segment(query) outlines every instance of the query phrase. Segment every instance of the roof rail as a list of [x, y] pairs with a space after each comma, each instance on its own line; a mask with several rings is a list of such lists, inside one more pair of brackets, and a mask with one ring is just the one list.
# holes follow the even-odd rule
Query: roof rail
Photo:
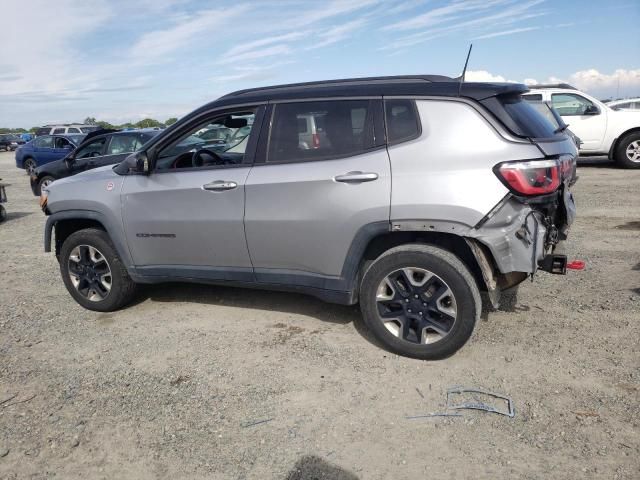
[[565, 83], [557, 83], [553, 84], [527, 84], [528, 87], [532, 89], [537, 89], [558, 88], [562, 88], [567, 89], [578, 90], [577, 88], [569, 84]]

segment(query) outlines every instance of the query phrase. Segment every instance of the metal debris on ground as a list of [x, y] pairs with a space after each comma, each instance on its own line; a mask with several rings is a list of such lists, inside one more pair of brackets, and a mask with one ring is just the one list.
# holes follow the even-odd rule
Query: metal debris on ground
[[407, 419], [430, 418], [435, 417], [460, 417], [464, 416], [460, 413], [444, 412], [433, 412], [435, 413], [431, 413], [420, 415], [410, 416], [404, 417]]
[[250, 427], [265, 423], [269, 422], [275, 419], [271, 418], [270, 418], [268, 419], [260, 420], [252, 422], [241, 424], [241, 427], [244, 428]]
[[[494, 393], [479, 389], [457, 386], [447, 389], [447, 409], [457, 410], [464, 409], [468, 409], [481, 410], [507, 416], [512, 418], [515, 416], [515, 412], [512, 400], [504, 395]], [[481, 396], [489, 397], [505, 401], [506, 409], [502, 409], [478, 399]], [[458, 396], [462, 397], [466, 394], [470, 395], [471, 400], [467, 401], [462, 401], [459, 403], [455, 403], [454, 398]]]

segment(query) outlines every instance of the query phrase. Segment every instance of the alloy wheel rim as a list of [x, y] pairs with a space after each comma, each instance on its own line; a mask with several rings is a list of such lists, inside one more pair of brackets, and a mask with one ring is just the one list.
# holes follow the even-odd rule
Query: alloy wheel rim
[[35, 172], [35, 165], [33, 161], [29, 160], [27, 162], [27, 167], [26, 169], [28, 174], [31, 175]]
[[84, 297], [91, 301], [96, 302], [104, 300], [110, 293], [112, 285], [112, 274], [109, 264], [104, 256], [97, 248], [87, 245], [78, 245], [71, 251], [68, 261], [68, 271], [71, 282], [75, 289]]
[[640, 162], [640, 139], [632, 142], [627, 146], [626, 151], [626, 155], [629, 160], [633, 162]]
[[441, 341], [450, 334], [457, 320], [457, 304], [452, 291], [446, 282], [432, 272], [419, 268], [409, 267], [396, 270], [387, 275], [380, 283], [376, 292], [376, 309], [379, 318], [390, 333], [402, 340], [416, 344], [431, 344]]
[[52, 184], [54, 182], [50, 179], [48, 179], [41, 182], [41, 188], [45, 188]]

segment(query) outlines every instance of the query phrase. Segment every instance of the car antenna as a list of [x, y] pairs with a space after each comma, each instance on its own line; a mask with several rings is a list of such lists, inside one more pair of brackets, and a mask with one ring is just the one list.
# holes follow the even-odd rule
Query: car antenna
[[462, 96], [461, 95], [462, 84], [464, 83], [465, 75], [468, 63], [472, 49], [473, 44], [470, 44], [468, 52], [464, 66], [462, 73], [460, 77], [458, 93], [458, 97]]

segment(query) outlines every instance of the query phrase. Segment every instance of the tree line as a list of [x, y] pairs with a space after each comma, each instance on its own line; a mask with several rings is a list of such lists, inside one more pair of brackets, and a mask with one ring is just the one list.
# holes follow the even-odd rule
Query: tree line
[[[104, 129], [115, 129], [138, 128], [153, 128], [157, 127], [162, 128], [167, 127], [175, 123], [178, 119], [174, 117], [168, 119], [164, 122], [161, 122], [155, 119], [147, 118], [134, 123], [130, 122], [118, 125], [109, 123], [110, 122], [96, 120], [96, 117], [88, 117], [82, 122], [77, 122], [81, 124], [98, 126]], [[4, 128], [0, 127], [0, 134], [12, 133], [16, 134], [27, 133], [34, 133], [41, 126], [37, 126], [29, 129], [19, 128]]]

